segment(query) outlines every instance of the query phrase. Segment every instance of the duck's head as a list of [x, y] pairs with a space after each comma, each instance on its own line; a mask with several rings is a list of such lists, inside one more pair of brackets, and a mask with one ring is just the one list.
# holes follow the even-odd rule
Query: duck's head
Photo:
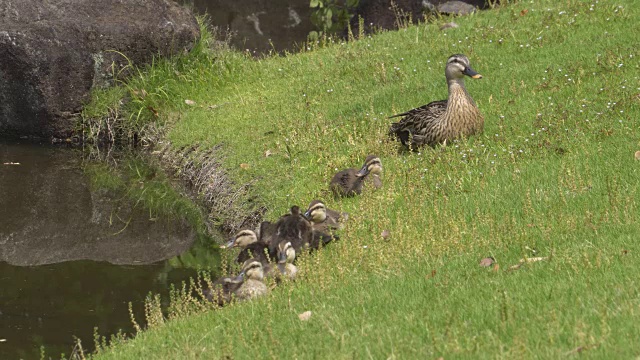
[[264, 276], [264, 272], [263, 267], [261, 262], [253, 258], [245, 261], [243, 265], [241, 273], [240, 272], [239, 277], [257, 280], [262, 280]]
[[482, 78], [482, 75], [478, 73], [470, 67], [469, 60], [465, 55], [459, 54], [454, 54], [448, 58], [447, 63], [445, 69], [445, 75], [448, 80], [453, 79], [462, 79], [465, 75], [473, 78], [478, 79]]
[[278, 253], [278, 263], [292, 263], [295, 259], [296, 254], [295, 250], [292, 245], [290, 241], [283, 241], [278, 244], [277, 255]]
[[327, 216], [327, 212], [326, 207], [320, 200], [313, 200], [309, 205], [308, 209], [304, 214], [305, 217], [315, 223], [321, 223], [325, 221]]
[[257, 237], [255, 232], [247, 229], [248, 230], [242, 230], [237, 233], [223, 248], [228, 248], [239, 247], [243, 248], [249, 245], [258, 241]]
[[369, 155], [365, 160], [365, 162], [363, 166], [360, 170], [357, 175], [359, 177], [365, 176], [371, 173], [379, 176], [382, 172], [382, 165], [379, 157], [375, 155]]

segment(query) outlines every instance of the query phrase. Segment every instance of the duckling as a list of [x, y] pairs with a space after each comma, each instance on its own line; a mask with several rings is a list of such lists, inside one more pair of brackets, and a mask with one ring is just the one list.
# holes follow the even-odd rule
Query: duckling
[[334, 240], [339, 240], [339, 236], [335, 233], [344, 227], [343, 222], [348, 218], [348, 214], [329, 209], [319, 200], [313, 200], [310, 204], [304, 215], [307, 219], [311, 221], [312, 227], [313, 238], [310, 244], [310, 249], [316, 249], [320, 246], [323, 246]]
[[334, 175], [330, 183], [330, 188], [334, 195], [339, 197], [342, 196], [347, 197], [361, 194], [363, 186], [363, 182], [373, 170], [375, 174], [380, 175], [382, 171], [381, 161], [376, 155], [368, 155], [364, 164], [360, 170], [353, 168], [343, 170]]
[[296, 252], [292, 245], [290, 241], [282, 241], [278, 246], [278, 262], [277, 266], [281, 274], [288, 278], [290, 280], [295, 280], [297, 272], [297, 267], [293, 263], [296, 256]]
[[326, 233], [342, 229], [344, 226], [343, 222], [347, 220], [349, 215], [346, 213], [337, 211], [327, 208], [323, 202], [319, 200], [313, 200], [309, 205], [304, 215], [308, 219], [312, 222], [313, 229], [321, 231]]
[[464, 83], [464, 75], [468, 76], [474, 79], [481, 79], [481, 75], [471, 68], [467, 56], [460, 54], [454, 54], [448, 58], [445, 70], [445, 74], [448, 85], [448, 100], [435, 101], [415, 109], [391, 117], [403, 117], [399, 122], [391, 124], [389, 131], [389, 135], [400, 140], [404, 146], [409, 146], [415, 150], [425, 145], [433, 147], [438, 144], [444, 144], [460, 137], [466, 137], [477, 134], [483, 131], [484, 119], [473, 100], [466, 90]]
[[232, 293], [240, 300], [248, 300], [266, 294], [268, 290], [263, 281], [264, 277], [264, 273], [262, 263], [256, 259], [249, 259], [244, 262], [241, 273], [240, 272], [239, 277], [243, 278], [242, 284]]
[[382, 187], [382, 181], [380, 177], [382, 173], [382, 165], [378, 158], [378, 161], [372, 161], [369, 167], [369, 173], [365, 180], [365, 187], [369, 186], [373, 186], [374, 189], [378, 189]]
[[[269, 244], [272, 238], [275, 234], [277, 230], [276, 224], [268, 221], [263, 221], [258, 225], [256, 232], [258, 239], [258, 241], [264, 244]], [[282, 215], [285, 216], [287, 215]]]
[[275, 277], [276, 283], [280, 283], [283, 276], [290, 280], [295, 280], [297, 272], [297, 267], [293, 263], [296, 257], [296, 253], [290, 241], [283, 241], [278, 244], [278, 262], [275, 268], [268, 273], [267, 273], [265, 269], [265, 277]]
[[313, 238], [312, 227], [310, 222], [305, 217], [300, 214], [300, 210], [298, 206], [292, 206], [290, 210], [290, 214], [281, 217], [275, 225], [276, 229], [274, 236], [270, 239], [269, 248], [269, 253], [277, 253], [278, 244], [283, 241], [290, 241], [294, 249], [298, 252], [302, 249], [308, 247]]
[[231, 248], [238, 247], [242, 248], [235, 261], [242, 264], [247, 260], [252, 258], [256, 258], [264, 264], [268, 263], [271, 259], [275, 258], [275, 251], [270, 253], [268, 244], [259, 241], [255, 232], [247, 229], [239, 231], [226, 245], [225, 248]]
[[211, 287], [203, 290], [203, 294], [206, 300], [216, 303], [220, 307], [224, 306], [232, 300], [232, 295], [242, 284], [243, 279], [239, 277], [234, 278], [228, 277], [222, 277], [214, 282]]

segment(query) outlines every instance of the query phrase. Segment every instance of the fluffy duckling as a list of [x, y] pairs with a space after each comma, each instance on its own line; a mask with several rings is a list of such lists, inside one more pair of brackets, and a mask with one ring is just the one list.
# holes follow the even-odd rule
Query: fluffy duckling
[[343, 222], [348, 219], [348, 214], [329, 209], [325, 205], [321, 200], [313, 200], [309, 205], [307, 210], [304, 215], [307, 219], [311, 220], [314, 238], [320, 237], [321, 241], [312, 241], [312, 243], [322, 243], [323, 245], [333, 240], [339, 240], [339, 237], [334, 233], [338, 230], [342, 229], [344, 226]]
[[327, 208], [325, 204], [320, 200], [312, 200], [310, 203], [304, 215], [308, 219], [312, 222], [313, 227], [325, 232], [342, 229], [344, 227], [344, 223], [348, 218], [349, 214], [344, 212], [337, 211]]
[[330, 188], [334, 195], [340, 197], [347, 197], [361, 194], [363, 186], [363, 183], [369, 174], [372, 173], [379, 176], [382, 171], [382, 165], [380, 159], [374, 155], [369, 155], [365, 160], [365, 162], [361, 169], [358, 170], [354, 168], [343, 170], [334, 175], [330, 183]]
[[290, 241], [296, 252], [308, 247], [313, 238], [312, 227], [310, 222], [301, 214], [298, 206], [293, 206], [291, 209], [291, 213], [280, 218], [276, 225], [276, 231], [269, 244], [269, 249], [270, 253], [277, 253], [278, 245], [283, 241]]
[[460, 137], [467, 137], [482, 132], [484, 123], [484, 119], [473, 100], [466, 90], [463, 77], [468, 76], [475, 79], [479, 79], [483, 77], [471, 68], [467, 57], [461, 54], [456, 54], [449, 57], [445, 69], [445, 74], [448, 85], [448, 100], [435, 101], [415, 109], [391, 117], [403, 117], [399, 122], [391, 124], [389, 131], [389, 135], [400, 140], [402, 144], [416, 150], [420, 147], [426, 145], [433, 147], [438, 144], [446, 143]]
[[244, 263], [247, 259], [256, 258], [264, 264], [268, 263], [273, 258], [275, 258], [275, 251], [270, 253], [268, 244], [260, 241], [254, 231], [246, 229], [240, 231], [226, 244], [225, 248], [231, 248], [238, 247], [243, 248], [235, 260], [239, 263]]
[[268, 221], [262, 221], [256, 228], [255, 232], [257, 236], [259, 242], [266, 244], [270, 243], [271, 239], [275, 234], [277, 230], [276, 224]]
[[271, 273], [266, 275], [267, 277], [271, 276], [275, 276], [277, 282], [280, 282], [283, 276], [290, 280], [295, 280], [297, 272], [297, 267], [293, 263], [295, 260], [296, 254], [295, 250], [292, 245], [290, 241], [281, 241], [278, 246], [278, 262], [276, 266], [278, 271], [272, 271]]
[[264, 273], [262, 263], [256, 259], [249, 259], [244, 262], [241, 273], [240, 272], [239, 277], [243, 278], [242, 284], [233, 292], [239, 300], [249, 300], [266, 294], [268, 290], [267, 286], [263, 283]]
[[214, 282], [211, 287], [203, 290], [203, 294], [208, 301], [216, 303], [220, 307], [224, 306], [232, 300], [232, 294], [242, 285], [243, 279], [239, 277], [234, 278], [228, 277], [222, 277]]
[[290, 242], [280, 242], [278, 249], [278, 268], [282, 274], [290, 280], [294, 280], [296, 276], [297, 272], [297, 267], [293, 263], [296, 257], [296, 253], [295, 250]]

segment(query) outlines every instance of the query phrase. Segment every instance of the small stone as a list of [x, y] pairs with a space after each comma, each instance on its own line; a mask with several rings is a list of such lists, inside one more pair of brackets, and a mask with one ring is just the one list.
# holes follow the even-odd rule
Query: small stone
[[382, 238], [385, 240], [387, 240], [390, 235], [390, 231], [388, 230], [383, 230], [381, 234]]
[[479, 265], [482, 267], [488, 267], [492, 265], [495, 261], [496, 260], [492, 257], [488, 257], [481, 260]]
[[265, 159], [267, 157], [268, 157], [272, 155], [272, 152], [270, 150], [266, 150], [264, 154]]
[[635, 154], [635, 158], [636, 160], [640, 160], [640, 150], [638, 151], [636, 151]]
[[312, 312], [310, 311], [306, 311], [298, 315], [299, 319], [302, 321], [308, 321], [310, 318], [312, 314]]
[[192, 100], [186, 99], [185, 102], [187, 105], [191, 105], [192, 106], [196, 104], [196, 102]]

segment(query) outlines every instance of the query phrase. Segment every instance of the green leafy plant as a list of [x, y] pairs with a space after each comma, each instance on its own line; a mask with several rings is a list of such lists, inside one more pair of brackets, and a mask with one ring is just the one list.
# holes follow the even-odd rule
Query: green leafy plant
[[335, 33], [346, 28], [352, 16], [355, 9], [359, 5], [359, 0], [310, 0], [310, 8], [312, 8], [311, 21], [319, 31], [311, 31], [309, 35], [310, 39], [314, 40], [325, 34]]

